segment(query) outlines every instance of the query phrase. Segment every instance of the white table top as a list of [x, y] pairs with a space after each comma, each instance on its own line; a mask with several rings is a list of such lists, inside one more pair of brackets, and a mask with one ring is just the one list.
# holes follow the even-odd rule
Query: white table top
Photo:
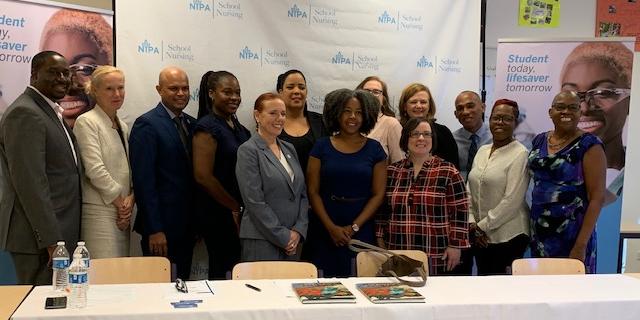
[[[302, 305], [291, 289], [290, 282], [309, 282], [309, 280], [288, 280], [216, 281], [211, 282], [215, 294], [177, 293], [173, 284], [94, 285], [89, 289], [88, 308], [81, 309], [44, 310], [45, 299], [50, 293], [50, 286], [35, 288], [15, 313], [13, 319], [208, 319], [212, 318], [240, 320], [245, 319], [303, 319], [307, 320], [372, 319], [388, 320], [393, 319], [536, 319], [581, 319], [640, 319], [640, 279], [619, 274], [614, 275], [458, 277], [429, 277], [426, 287], [416, 289], [427, 298], [424, 304], [394, 304], [376, 305], [369, 302], [355, 287], [356, 283], [390, 281], [385, 278], [359, 278], [339, 279], [357, 296], [357, 304], [330, 304]], [[169, 302], [195, 298], [204, 299], [197, 308], [174, 309]], [[244, 286], [250, 283], [262, 289], [260, 293]]]

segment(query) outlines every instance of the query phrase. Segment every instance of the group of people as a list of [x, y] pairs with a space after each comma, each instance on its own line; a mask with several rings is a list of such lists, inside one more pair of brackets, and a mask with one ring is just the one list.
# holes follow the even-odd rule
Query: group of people
[[[262, 93], [254, 102], [253, 115], [257, 129], [253, 134], [235, 115], [242, 102], [239, 80], [228, 71], [209, 71], [202, 75], [197, 119], [183, 112], [190, 98], [188, 73], [175, 66], [161, 70], [156, 88], [161, 102], [136, 119], [131, 129], [117, 116], [125, 97], [125, 74], [115, 66], [97, 66], [84, 88], [97, 107], [79, 116], [72, 128], [62, 120], [62, 109], [57, 102], [68, 93], [72, 74], [67, 59], [57, 52], [43, 51], [32, 57], [31, 84], [8, 109], [0, 122], [0, 153], [5, 190], [0, 208], [0, 247], [11, 253], [20, 283], [47, 283], [51, 281], [50, 259], [57, 240], [63, 239], [72, 247], [80, 237], [85, 240], [93, 258], [128, 256], [130, 228], [142, 235], [141, 245], [144, 255], [167, 256], [177, 267], [177, 276], [188, 280], [195, 239], [203, 238], [209, 255], [209, 279], [223, 279], [239, 261], [274, 260], [304, 260], [313, 262], [325, 277], [351, 276], [354, 253], [348, 249], [349, 239], [357, 239], [391, 249], [413, 249], [428, 252], [430, 275], [470, 274], [470, 261], [475, 257], [479, 274], [501, 274], [530, 247], [533, 256], [573, 257], [584, 261], [589, 272], [595, 272], [595, 224], [603, 202], [606, 161], [601, 139], [578, 128], [581, 111], [588, 102], [574, 91], [560, 91], [548, 110], [554, 129], [536, 136], [531, 152], [512, 137], [520, 113], [517, 102], [506, 99], [497, 100], [485, 122], [485, 105], [475, 91], [462, 91], [455, 100], [455, 116], [463, 127], [452, 133], [446, 126], [436, 122], [436, 103], [427, 85], [413, 82], [402, 91], [395, 116], [384, 80], [374, 76], [365, 79], [353, 89], [337, 89], [326, 95], [322, 116], [307, 109], [307, 82], [301, 70], [290, 70], [277, 77], [276, 92]], [[532, 207], [524, 200], [531, 176], [533, 180]], [[136, 218], [132, 221], [134, 205], [138, 207]]]

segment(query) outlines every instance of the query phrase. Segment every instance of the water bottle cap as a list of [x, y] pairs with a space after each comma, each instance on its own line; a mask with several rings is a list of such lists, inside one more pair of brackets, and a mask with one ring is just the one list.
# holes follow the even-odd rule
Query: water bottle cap
[[65, 245], [65, 241], [58, 241], [57, 244], [59, 246], [64, 246]]
[[84, 246], [85, 244], [85, 242], [83, 241], [78, 241], [77, 244], [79, 246]]

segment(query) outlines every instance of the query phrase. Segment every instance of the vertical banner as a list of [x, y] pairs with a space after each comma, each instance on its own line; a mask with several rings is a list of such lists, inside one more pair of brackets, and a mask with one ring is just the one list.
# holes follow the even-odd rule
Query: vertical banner
[[309, 109], [321, 112], [325, 94], [337, 88], [353, 88], [368, 75], [378, 75], [388, 83], [392, 106], [397, 109], [397, 101], [404, 86], [417, 81], [429, 85], [437, 103], [437, 116], [440, 122], [450, 125], [452, 130], [460, 126], [453, 114], [455, 97], [462, 90], [478, 90], [479, 64], [480, 1], [453, 0], [351, 1], [320, 0], [260, 1], [238, 0], [183, 0], [169, 1], [139, 0], [135, 1], [115, 1], [118, 44], [117, 61], [127, 76], [127, 98], [121, 113], [126, 122], [130, 122], [156, 104], [159, 98], [155, 91], [159, 70], [168, 65], [176, 65], [186, 70], [190, 78], [191, 100], [186, 110], [193, 115], [197, 114], [198, 85], [201, 77], [207, 70], [226, 70], [235, 74], [240, 82], [243, 102], [237, 116], [246, 127], [254, 126], [251, 111], [254, 100], [261, 93], [275, 91], [277, 75], [291, 68], [302, 70], [307, 78]]
[[[61, 3], [50, 1], [30, 1], [0, 0], [0, 118], [8, 106], [23, 92], [30, 81], [30, 68], [32, 56], [43, 50], [52, 50], [61, 53], [75, 70], [72, 89], [59, 104], [66, 110], [62, 113], [66, 121], [71, 125], [80, 114], [89, 110], [94, 106], [81, 87], [96, 64], [113, 64], [113, 12], [70, 5], [61, 8]], [[0, 252], [0, 283], [15, 283], [12, 264], [7, 253]]]
[[21, 94], [29, 83], [31, 58], [37, 53], [43, 50], [54, 50], [64, 55], [74, 71], [74, 84], [67, 96], [58, 103], [64, 108], [63, 117], [72, 126], [78, 116], [92, 108], [93, 104], [84, 92], [82, 86], [96, 65], [113, 64], [113, 43], [112, 12], [76, 6], [60, 7], [59, 3], [48, 1], [20, 1], [0, 0], [0, 73], [0, 116], [11, 102]]
[[592, 106], [587, 108], [582, 104], [582, 112], [578, 125], [581, 130], [595, 134], [603, 141], [607, 160], [607, 187], [606, 206], [602, 210], [598, 224], [598, 272], [615, 272], [617, 240], [620, 228], [620, 212], [626, 155], [626, 135], [630, 101], [634, 38], [611, 38], [605, 39], [556, 40], [499, 40], [497, 53], [495, 99], [508, 98], [517, 101], [523, 114], [516, 129], [516, 138], [530, 148], [532, 139], [536, 134], [554, 129], [548, 113], [553, 97], [562, 90], [570, 90], [584, 93], [587, 99], [592, 99]]

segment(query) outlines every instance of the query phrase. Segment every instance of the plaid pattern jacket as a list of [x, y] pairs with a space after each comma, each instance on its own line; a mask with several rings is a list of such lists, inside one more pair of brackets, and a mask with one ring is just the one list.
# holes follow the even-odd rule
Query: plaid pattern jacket
[[469, 248], [468, 231], [468, 221], [469, 199], [464, 181], [459, 172], [452, 164], [434, 155], [431, 160], [424, 163], [418, 175], [414, 180], [413, 163], [406, 158], [387, 167], [387, 184], [385, 204], [381, 208], [376, 217], [376, 236], [384, 239], [390, 250], [422, 250], [428, 254], [430, 274], [437, 274], [447, 263], [441, 259], [444, 252], [448, 246], [456, 248]]

